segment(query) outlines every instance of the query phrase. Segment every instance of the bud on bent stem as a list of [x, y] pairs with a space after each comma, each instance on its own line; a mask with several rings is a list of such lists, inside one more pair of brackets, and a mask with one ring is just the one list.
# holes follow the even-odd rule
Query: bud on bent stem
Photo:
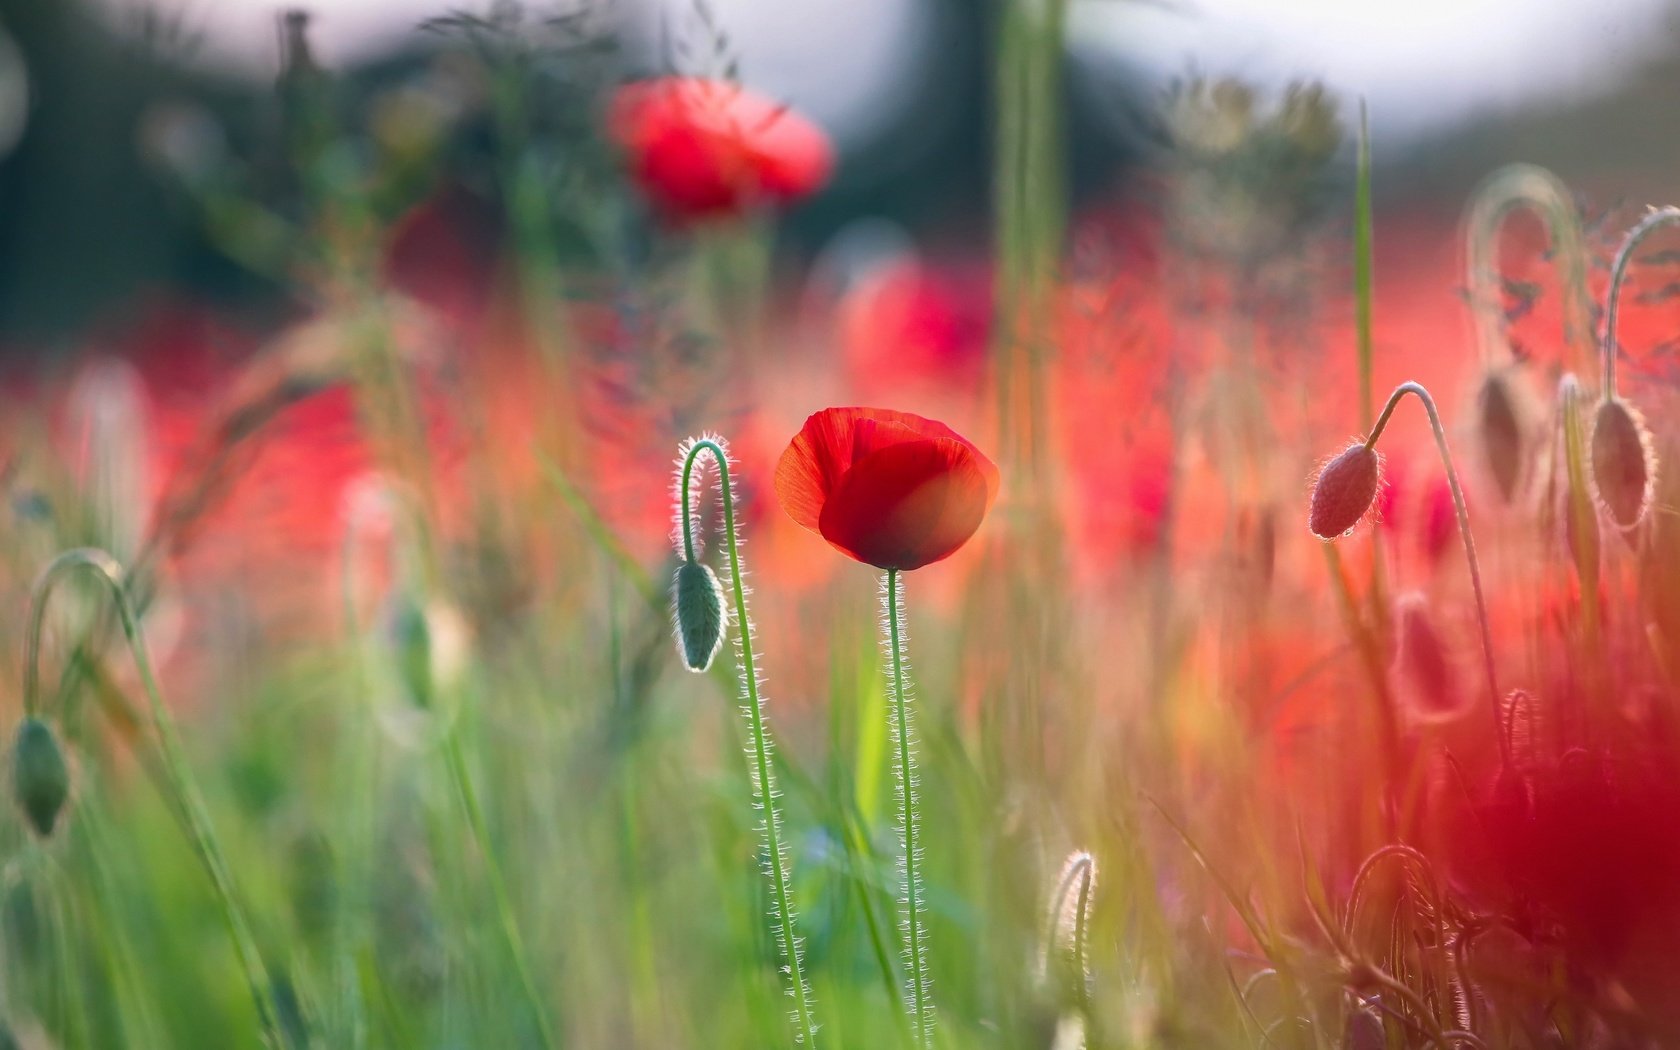
[[797, 934], [787, 851], [782, 839], [781, 817], [761, 682], [753, 645], [755, 631], [748, 613], [727, 446], [720, 436], [703, 435], [679, 446], [674, 535], [682, 557], [673, 585], [673, 613], [679, 645], [686, 666], [697, 672], [708, 669], [723, 639], [728, 618], [719, 581], [711, 569], [697, 560], [697, 517], [691, 478], [701, 454], [709, 454], [717, 466], [736, 627], [735, 641], [741, 684], [740, 702], [750, 734], [749, 777], [756, 809], [763, 811], [760, 826], [764, 842], [764, 871], [773, 895], [773, 932], [781, 955], [787, 991], [794, 1004], [795, 1042], [808, 1047], [815, 1046], [816, 1023], [810, 988], [804, 976], [801, 940]]
[[[1375, 447], [1401, 399], [1410, 393], [1423, 404], [1446, 475], [1464, 549], [1474, 597], [1482, 645], [1484, 670], [1491, 711], [1497, 727], [1501, 693], [1498, 689], [1489, 622], [1479, 566], [1465, 500], [1447, 441], [1446, 433], [1433, 398], [1421, 384], [1408, 381], [1395, 388], [1362, 445], [1355, 444], [1341, 454], [1338, 460], [1353, 456], [1362, 448], [1374, 456]], [[1348, 479], [1362, 481], [1363, 475], [1348, 468]], [[1315, 490], [1313, 504], [1316, 513], [1320, 494]], [[1349, 492], [1357, 496], [1362, 490], [1353, 491], [1350, 484]], [[1318, 485], [1323, 486], [1325, 478], [1322, 474]], [[1370, 498], [1374, 501], [1374, 486]]]

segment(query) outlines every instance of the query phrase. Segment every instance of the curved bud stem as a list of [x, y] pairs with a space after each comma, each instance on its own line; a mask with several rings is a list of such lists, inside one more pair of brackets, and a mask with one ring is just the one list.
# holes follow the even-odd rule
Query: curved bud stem
[[1501, 695], [1498, 687], [1490, 628], [1480, 570], [1466, 504], [1448, 444], [1445, 430], [1433, 398], [1421, 384], [1409, 381], [1398, 386], [1390, 396], [1365, 442], [1367, 448], [1374, 447], [1401, 399], [1408, 394], [1414, 395], [1424, 406], [1446, 475], [1464, 550], [1475, 602], [1482, 649], [1484, 671], [1492, 716], [1498, 729]]
[[1069, 856], [1064, 864], [1056, 891], [1052, 897], [1044, 943], [1044, 971], [1048, 976], [1054, 953], [1065, 945], [1071, 956], [1076, 1002], [1082, 1012], [1089, 1013], [1091, 1008], [1090, 970], [1088, 954], [1089, 926], [1096, 876], [1096, 861], [1088, 851], [1077, 851]]
[[811, 992], [803, 973], [801, 941], [797, 934], [787, 851], [782, 839], [781, 817], [760, 675], [757, 669], [753, 644], [754, 628], [748, 613], [728, 455], [723, 439], [706, 436], [693, 441], [684, 450], [678, 492], [684, 558], [693, 563], [696, 557], [691, 480], [696, 461], [707, 452], [717, 465], [736, 625], [735, 642], [740, 671], [742, 707], [751, 736], [750, 777], [757, 807], [762, 810], [761, 831], [764, 839], [765, 873], [773, 894], [775, 932], [792, 1000], [797, 1042], [814, 1048], [816, 1025]]
[[1604, 401], [1610, 401], [1617, 393], [1616, 367], [1619, 354], [1619, 342], [1617, 336], [1620, 294], [1633, 251], [1647, 237], [1662, 227], [1680, 224], [1680, 207], [1668, 206], [1653, 210], [1627, 233], [1613, 261], [1609, 285], [1606, 295], [1606, 314], [1604, 335], [1600, 346], [1603, 378], [1601, 396]]
[[235, 889], [234, 881], [199, 790], [188, 764], [173, 721], [162, 698], [125, 586], [123, 567], [108, 553], [90, 547], [63, 552], [46, 567], [33, 587], [26, 639], [24, 706], [31, 715], [38, 709], [40, 638], [46, 605], [53, 588], [68, 574], [79, 569], [90, 570], [109, 590], [149, 703], [151, 722], [167, 786], [176, 815], [211, 881], [226, 926], [249, 985], [265, 1043], [275, 1050], [289, 1045], [279, 1024], [280, 1012], [273, 998], [273, 987]]
[[1589, 358], [1591, 301], [1587, 283], [1588, 270], [1580, 221], [1570, 191], [1553, 173], [1526, 163], [1503, 167], [1485, 179], [1474, 194], [1465, 222], [1467, 279], [1470, 304], [1477, 326], [1477, 343], [1485, 365], [1490, 368], [1509, 363], [1510, 356], [1497, 261], [1500, 231], [1506, 218], [1517, 209], [1529, 208], [1541, 219], [1551, 239], [1553, 258], [1563, 300], [1564, 339], [1580, 362]]

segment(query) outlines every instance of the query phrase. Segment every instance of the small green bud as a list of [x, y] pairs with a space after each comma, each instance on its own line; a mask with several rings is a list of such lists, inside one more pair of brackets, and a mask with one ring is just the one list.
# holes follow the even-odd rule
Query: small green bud
[[397, 675], [406, 696], [418, 709], [431, 709], [434, 699], [433, 663], [431, 631], [424, 606], [405, 588], [393, 595], [388, 621], [389, 639]]
[[47, 724], [34, 717], [26, 717], [20, 725], [15, 739], [13, 755], [13, 779], [16, 798], [30, 824], [39, 835], [46, 837], [51, 835], [69, 793], [69, 769], [55, 736]]
[[677, 569], [673, 590], [676, 635], [687, 667], [696, 673], [708, 670], [722, 643], [726, 626], [723, 591], [717, 577], [709, 567], [699, 562], [685, 561]]

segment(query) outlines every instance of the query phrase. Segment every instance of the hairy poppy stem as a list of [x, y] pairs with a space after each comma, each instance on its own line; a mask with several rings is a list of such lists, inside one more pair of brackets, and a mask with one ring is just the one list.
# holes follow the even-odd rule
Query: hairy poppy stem
[[149, 702], [152, 727], [175, 814], [211, 880], [223, 919], [248, 982], [265, 1043], [275, 1050], [289, 1046], [279, 1022], [281, 1012], [273, 998], [273, 987], [245, 913], [238, 900], [230, 870], [153, 673], [149, 655], [123, 583], [124, 569], [109, 553], [93, 548], [80, 548], [61, 553], [45, 569], [33, 587], [25, 651], [24, 707], [31, 715], [38, 709], [40, 640], [47, 600], [58, 582], [77, 569], [91, 570], [109, 590]]
[[932, 1009], [926, 963], [926, 931], [922, 923], [923, 887], [918, 854], [919, 815], [915, 753], [915, 736], [906, 681], [905, 641], [902, 626], [902, 597], [899, 569], [887, 569], [884, 581], [883, 600], [891, 674], [891, 704], [895, 742], [895, 770], [900, 817], [905, 911], [906, 952], [909, 968], [907, 1005], [911, 1011], [917, 1046], [924, 1050], [931, 1046]]
[[781, 818], [760, 680], [755, 661], [753, 642], [754, 627], [748, 614], [727, 451], [720, 439], [707, 438], [695, 440], [684, 455], [679, 493], [684, 555], [691, 564], [695, 560], [694, 521], [690, 491], [692, 472], [701, 452], [709, 453], [717, 465], [737, 629], [735, 635], [742, 690], [742, 707], [752, 736], [750, 778], [756, 804], [762, 811], [761, 830], [765, 846], [764, 868], [774, 896], [776, 935], [794, 1008], [798, 1042], [814, 1047], [816, 1026], [810, 989], [804, 976], [785, 846], [781, 838]]
[[[1089, 925], [1096, 872], [1095, 860], [1089, 852], [1079, 851], [1070, 855], [1064, 864], [1057, 888], [1052, 898], [1044, 944], [1045, 957], [1043, 968], [1048, 977], [1054, 953], [1065, 942], [1071, 957], [1076, 1002], [1082, 1013], [1089, 1015], [1091, 1008], [1090, 970], [1088, 957]], [[1077, 896], [1069, 910], [1069, 895], [1075, 893], [1077, 886]]]
[[1617, 361], [1619, 354], [1617, 327], [1621, 289], [1634, 250], [1644, 239], [1660, 228], [1680, 224], [1680, 207], [1668, 206], [1652, 211], [1627, 233], [1613, 261], [1606, 299], [1606, 317], [1604, 337], [1601, 346], [1603, 380], [1600, 400], [1607, 402], [1613, 399], [1617, 392]]
[[1415, 396], [1424, 406], [1446, 475], [1464, 550], [1475, 602], [1482, 646], [1483, 666], [1496, 733], [1501, 725], [1500, 716], [1501, 695], [1498, 688], [1490, 626], [1479, 565], [1465, 500], [1449, 447], [1445, 430], [1433, 398], [1421, 384], [1409, 381], [1398, 385], [1390, 396], [1365, 442], [1366, 448], [1373, 448], [1401, 399], [1409, 393]]

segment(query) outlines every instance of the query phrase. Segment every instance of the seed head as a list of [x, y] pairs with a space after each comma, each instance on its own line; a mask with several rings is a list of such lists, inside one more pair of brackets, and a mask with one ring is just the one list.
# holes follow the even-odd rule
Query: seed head
[[721, 646], [725, 631], [724, 601], [721, 585], [712, 570], [703, 563], [685, 560], [677, 570], [673, 587], [675, 630], [686, 666], [693, 672], [707, 671]]
[[1524, 433], [1518, 411], [1516, 395], [1505, 372], [1490, 372], [1485, 378], [1478, 396], [1477, 425], [1488, 471], [1503, 499], [1508, 503], [1514, 501], [1520, 480], [1525, 453]]
[[13, 749], [13, 783], [15, 796], [31, 827], [42, 837], [50, 836], [69, 793], [69, 769], [54, 734], [46, 723], [34, 717], [26, 717], [19, 726]]
[[1375, 450], [1360, 442], [1354, 442], [1323, 466], [1317, 478], [1311, 498], [1309, 526], [1311, 532], [1325, 540], [1335, 539], [1351, 531], [1372, 509], [1381, 481], [1381, 461]]
[[1624, 530], [1632, 529], [1643, 520], [1651, 502], [1654, 484], [1654, 456], [1650, 434], [1637, 410], [1621, 398], [1613, 397], [1602, 402], [1595, 415], [1591, 443], [1591, 475], [1596, 497], [1613, 523]]

